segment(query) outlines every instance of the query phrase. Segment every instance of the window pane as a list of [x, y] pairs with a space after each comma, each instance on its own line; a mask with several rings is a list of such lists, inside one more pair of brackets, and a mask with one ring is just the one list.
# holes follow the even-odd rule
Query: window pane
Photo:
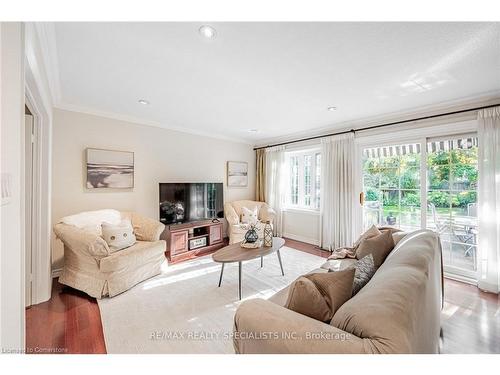
[[443, 190], [449, 189], [450, 171], [450, 165], [429, 165], [428, 168], [428, 183], [429, 189], [445, 189]]
[[290, 177], [291, 175], [290, 189], [291, 193], [290, 198], [290, 203], [296, 205], [298, 204], [298, 198], [299, 194], [298, 189], [298, 178], [299, 174], [298, 167], [298, 157], [293, 155], [290, 159]]
[[315, 204], [315, 208], [318, 209], [320, 208], [320, 196], [321, 176], [321, 155], [322, 154], [318, 153], [315, 156]]
[[399, 186], [399, 173], [398, 168], [384, 168], [382, 171], [380, 181], [381, 187], [388, 188], [398, 188]]
[[304, 205], [307, 207], [311, 206], [312, 184], [312, 178], [311, 174], [312, 164], [312, 156], [310, 155], [305, 155], [304, 158]]
[[451, 188], [454, 190], [477, 190], [478, 172], [478, 168], [476, 164], [453, 164], [451, 167], [451, 179], [452, 183]]
[[400, 183], [400, 189], [420, 189], [420, 168], [412, 167], [401, 166], [399, 169]]

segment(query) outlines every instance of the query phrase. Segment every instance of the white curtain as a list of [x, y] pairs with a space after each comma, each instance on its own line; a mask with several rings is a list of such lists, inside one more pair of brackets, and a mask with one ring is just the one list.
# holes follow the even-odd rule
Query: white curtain
[[353, 133], [330, 137], [322, 139], [321, 148], [322, 153], [321, 168], [321, 198], [320, 243], [322, 248], [331, 250], [345, 246], [351, 246], [354, 241], [354, 200], [355, 194], [354, 189], [355, 185], [354, 168], [355, 159], [354, 138]]
[[500, 286], [500, 107], [489, 108], [478, 112], [478, 137], [479, 145], [478, 152], [479, 174], [478, 198], [479, 208], [478, 215], [479, 225], [478, 248], [479, 262], [478, 273], [478, 288], [499, 294]]
[[283, 210], [285, 199], [286, 186], [285, 185], [285, 148], [281, 146], [266, 149], [266, 180], [265, 193], [266, 201], [276, 212], [276, 218], [273, 224], [274, 230], [276, 236], [283, 236]]

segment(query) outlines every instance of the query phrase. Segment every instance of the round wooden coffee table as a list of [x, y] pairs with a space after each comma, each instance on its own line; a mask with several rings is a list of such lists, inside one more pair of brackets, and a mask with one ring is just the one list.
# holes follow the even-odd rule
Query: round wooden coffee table
[[261, 267], [263, 267], [263, 257], [276, 252], [278, 257], [282, 275], [284, 276], [283, 268], [280, 253], [280, 249], [284, 246], [285, 242], [284, 238], [274, 237], [273, 240], [273, 245], [270, 247], [266, 247], [262, 246], [254, 249], [244, 248], [240, 246], [240, 243], [236, 243], [225, 247], [215, 252], [212, 257], [215, 262], [222, 263], [222, 265], [218, 287], [222, 286], [221, 285], [223, 274], [225, 264], [238, 262], [239, 266], [239, 299], [241, 300], [242, 263], [244, 261], [252, 260], [261, 257]]

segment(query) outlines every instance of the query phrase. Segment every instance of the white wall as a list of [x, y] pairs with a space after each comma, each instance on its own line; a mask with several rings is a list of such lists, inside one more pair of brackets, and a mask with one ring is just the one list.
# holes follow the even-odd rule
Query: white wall
[[12, 184], [11, 189], [12, 194], [10, 202], [0, 207], [1, 246], [0, 253], [0, 346], [2, 350], [23, 350], [25, 339], [24, 326], [25, 322], [24, 257], [24, 190], [23, 186], [24, 162], [24, 46], [23, 24], [18, 23], [1, 23], [0, 66], [0, 114], [1, 129], [0, 140], [1, 170], [2, 176], [9, 175]]
[[[56, 109], [53, 114], [52, 213], [53, 223], [57, 223], [61, 217], [83, 211], [105, 208], [136, 211], [153, 218], [158, 218], [158, 182], [224, 182], [224, 200], [229, 201], [241, 199], [255, 199], [255, 154], [251, 145], [200, 136], [149, 126], [141, 125], [93, 115]], [[135, 152], [135, 188], [128, 190], [89, 190], [85, 188], [85, 149], [88, 147], [130, 151]], [[246, 161], [249, 165], [249, 182], [247, 188], [226, 188], [226, 161]], [[63, 250], [60, 241], [53, 239], [52, 254], [53, 269], [57, 270], [62, 266]]]
[[283, 215], [283, 236], [292, 239], [316, 245], [319, 245], [319, 222], [320, 216], [319, 212], [300, 210], [295, 210], [291, 209], [285, 211]]

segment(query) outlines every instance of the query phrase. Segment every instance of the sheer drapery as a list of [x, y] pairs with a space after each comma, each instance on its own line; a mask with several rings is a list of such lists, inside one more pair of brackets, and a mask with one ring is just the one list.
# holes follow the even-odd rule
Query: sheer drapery
[[479, 174], [478, 197], [479, 207], [478, 214], [479, 226], [478, 249], [479, 258], [478, 277], [478, 287], [491, 292], [498, 293], [500, 289], [500, 106], [479, 111], [478, 116], [478, 137], [479, 145], [478, 152]]
[[285, 194], [286, 190], [285, 179], [285, 148], [281, 146], [266, 149], [266, 168], [265, 199], [269, 206], [276, 211], [276, 215], [275, 222], [273, 223], [275, 235], [278, 236], [282, 236], [283, 232], [283, 209], [285, 201]]
[[256, 152], [256, 191], [255, 189], [256, 197], [256, 201], [265, 201], [266, 197], [265, 196], [266, 174], [266, 149], [257, 149]]
[[350, 132], [349, 134], [330, 137], [321, 139], [322, 164], [321, 162], [321, 197], [320, 244], [322, 248], [332, 250], [344, 246], [349, 246], [353, 244], [354, 220], [354, 164], [355, 156], [354, 135]]

